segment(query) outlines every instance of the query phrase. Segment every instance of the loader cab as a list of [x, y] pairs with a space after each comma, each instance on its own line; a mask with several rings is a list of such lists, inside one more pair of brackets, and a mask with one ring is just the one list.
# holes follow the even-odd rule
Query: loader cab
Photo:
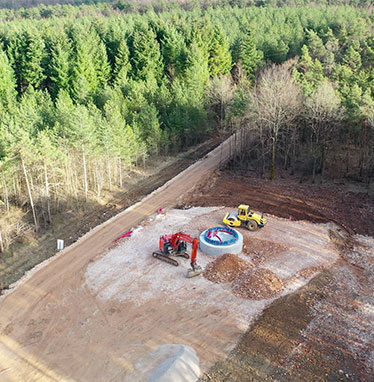
[[253, 213], [250, 210], [249, 206], [247, 205], [240, 205], [238, 208], [238, 218], [243, 221], [247, 221], [249, 216], [250, 217], [251, 217]]

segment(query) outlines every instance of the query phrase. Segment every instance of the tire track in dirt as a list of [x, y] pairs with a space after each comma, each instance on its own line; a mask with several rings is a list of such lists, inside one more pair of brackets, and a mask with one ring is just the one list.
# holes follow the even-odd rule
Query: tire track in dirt
[[256, 321], [242, 337], [236, 347], [225, 360], [216, 364], [212, 369], [201, 378], [201, 382], [232, 382], [236, 381], [245, 382], [281, 381], [294, 380], [283, 377], [289, 370], [283, 367], [283, 358], [292, 353], [300, 342], [300, 332], [307, 327], [313, 317], [310, 311], [310, 307], [319, 290], [328, 284], [329, 280], [326, 273], [323, 273], [306, 286], [291, 295], [284, 296], [277, 300], [258, 317]]

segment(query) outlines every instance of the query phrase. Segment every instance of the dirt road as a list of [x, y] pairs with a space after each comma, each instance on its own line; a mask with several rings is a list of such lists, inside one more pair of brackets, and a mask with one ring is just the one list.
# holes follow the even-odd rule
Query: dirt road
[[[76, 325], [80, 325], [85, 311], [95, 305], [103, 320], [110, 326], [106, 314], [101, 311], [99, 304], [84, 285], [84, 274], [88, 264], [99, 255], [103, 254], [117, 236], [136, 226], [146, 217], [155, 213], [160, 207], [168, 208], [176, 204], [178, 198], [182, 196], [200, 181], [206, 178], [229, 157], [231, 137], [205, 157], [184, 171], [140, 202], [92, 231], [36, 272], [7, 295], [2, 297], [0, 305], [0, 377], [2, 381], [62, 381], [70, 380], [55, 370], [54, 365], [43, 363], [43, 355], [48, 353], [48, 335], [52, 338], [59, 332], [58, 323], [60, 319], [71, 320], [72, 336]], [[69, 364], [70, 357], [80, 357], [89, 368], [90, 359], [85, 358], [84, 352], [78, 353], [71, 348], [70, 353], [62, 352], [61, 356]], [[43, 337], [43, 348], [39, 347], [37, 352], [30, 351], [34, 344], [39, 342]], [[69, 312], [64, 303], [66, 299], [70, 299]], [[80, 380], [87, 380], [82, 376]], [[107, 376], [111, 375], [109, 370]]]
[[158, 158], [154, 160], [150, 159], [146, 169], [129, 173], [120, 192], [116, 192], [110, 196], [104, 198], [107, 202], [103, 205], [93, 200], [83, 206], [66, 211], [53, 217], [53, 222], [44, 233], [40, 232], [31, 234], [26, 238], [18, 237], [19, 243], [7, 253], [2, 253], [0, 259], [0, 296], [2, 291], [23, 277], [26, 272], [55, 254], [57, 238], [64, 239], [66, 247], [74, 243], [93, 228], [100, 225], [141, 200], [196, 162], [222, 143], [223, 137], [217, 136], [172, 158]]

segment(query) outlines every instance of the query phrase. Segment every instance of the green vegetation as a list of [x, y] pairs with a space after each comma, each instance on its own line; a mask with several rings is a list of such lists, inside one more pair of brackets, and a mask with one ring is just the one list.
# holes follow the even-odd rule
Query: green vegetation
[[[263, 7], [267, 6], [276, 7], [288, 6], [297, 7], [310, 5], [314, 7], [317, 5], [329, 6], [330, 5], [349, 5], [357, 7], [367, 7], [371, 5], [371, 0], [197, 0], [165, 0], [161, 1], [157, 0], [31, 0], [0, 0], [0, 8], [20, 10], [17, 14], [27, 17], [49, 17], [52, 15], [59, 15], [63, 7], [70, 15], [76, 14], [80, 12], [77, 8], [73, 9], [72, 5], [87, 5], [93, 9], [107, 12], [113, 8], [119, 9], [126, 12], [144, 12], [151, 8], [158, 12], [168, 11], [178, 8], [182, 8], [188, 10], [199, 8], [206, 9], [210, 7], [222, 7], [227, 6], [244, 8], [252, 6]], [[53, 8], [54, 4], [59, 6]]]
[[274, 178], [276, 165], [281, 160], [285, 167], [294, 169], [299, 159], [302, 168], [315, 176], [325, 170], [332, 141], [336, 152], [359, 153], [358, 173], [363, 178], [373, 170], [374, 81], [374, 46], [373, 17], [370, 11], [362, 7], [246, 7], [247, 3], [279, 5], [304, 5], [305, 1], [257, 2], [218, 2], [187, 10], [172, 2], [137, 11], [131, 2], [75, 6], [71, 5], [0, 11], [0, 211], [9, 211], [13, 208], [28, 208], [36, 229], [48, 225], [56, 211], [77, 201], [100, 198], [102, 191], [121, 188], [126, 171], [149, 156], [176, 153], [224, 130], [245, 127], [254, 134], [246, 154], [257, 161], [263, 175], [269, 170]]

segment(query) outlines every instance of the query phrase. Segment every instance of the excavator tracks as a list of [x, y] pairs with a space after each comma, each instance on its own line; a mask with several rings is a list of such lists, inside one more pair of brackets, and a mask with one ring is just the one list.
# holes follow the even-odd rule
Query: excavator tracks
[[170, 264], [175, 266], [179, 266], [179, 264], [177, 260], [173, 259], [169, 256], [158, 252], [153, 252], [152, 256], [158, 259], [166, 262]]
[[185, 252], [180, 252], [182, 253], [177, 253], [173, 256], [183, 257], [187, 259], [191, 258], [190, 257], [189, 254]]
[[[152, 256], [158, 259], [166, 262], [175, 266], [179, 266], [179, 265], [178, 261], [172, 258], [171, 255], [166, 255], [159, 252], [154, 252], [153, 251]], [[182, 253], [175, 254], [175, 256], [183, 257], [189, 259], [190, 256], [185, 252], [180, 252]]]

